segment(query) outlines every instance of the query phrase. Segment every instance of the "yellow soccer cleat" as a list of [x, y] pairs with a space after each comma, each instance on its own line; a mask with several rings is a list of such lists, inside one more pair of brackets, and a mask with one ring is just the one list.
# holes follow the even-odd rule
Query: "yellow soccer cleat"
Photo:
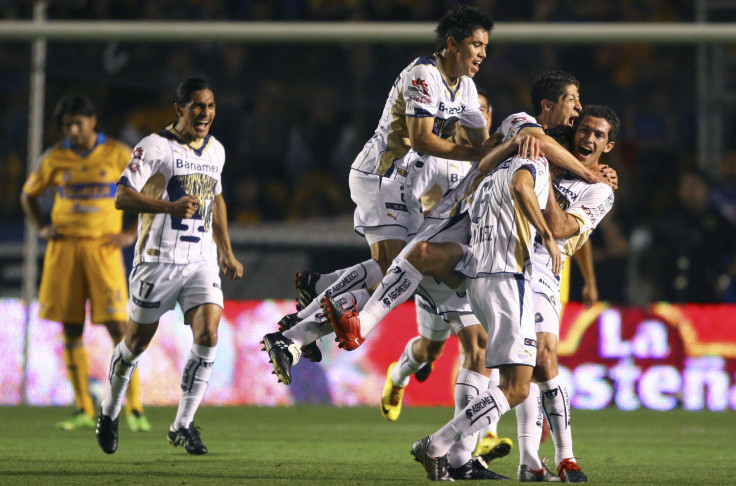
[[391, 371], [399, 362], [395, 362], [390, 364], [388, 368], [386, 381], [381, 398], [381, 412], [386, 420], [393, 421], [397, 420], [401, 412], [402, 402], [405, 387], [396, 386], [391, 378]]
[[56, 428], [62, 430], [68, 431], [84, 429], [94, 429], [96, 425], [95, 419], [89, 416], [83, 411], [79, 410], [70, 418], [56, 423]]
[[151, 425], [147, 418], [141, 412], [137, 410], [133, 410], [132, 413], [126, 415], [126, 419], [128, 427], [132, 432], [151, 432]]
[[507, 438], [500, 438], [495, 434], [491, 432], [488, 432], [483, 438], [479, 440], [477, 445], [473, 453], [473, 456], [480, 456], [486, 463], [490, 463], [492, 460], [503, 457], [509, 454], [513, 447], [513, 443], [511, 439]]

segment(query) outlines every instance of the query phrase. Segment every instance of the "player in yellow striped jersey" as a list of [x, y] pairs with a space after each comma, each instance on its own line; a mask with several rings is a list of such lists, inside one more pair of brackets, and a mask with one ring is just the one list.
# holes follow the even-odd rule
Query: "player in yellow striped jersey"
[[[128, 296], [125, 267], [121, 249], [135, 242], [135, 225], [128, 231], [123, 231], [123, 213], [115, 208], [114, 203], [117, 182], [130, 157], [131, 149], [123, 143], [109, 138], [97, 129], [97, 113], [93, 103], [87, 96], [67, 95], [58, 102], [54, 111], [54, 118], [65, 139], [51, 147], [42, 156], [39, 165], [24, 184], [21, 199], [26, 217], [38, 229], [40, 237], [48, 240], [39, 292], [39, 317], [62, 323], [64, 338], [64, 356], [70, 381], [73, 386], [77, 411], [72, 417], [57, 424], [57, 428], [64, 430], [94, 428], [96, 412], [88, 390], [89, 363], [82, 339], [85, 320], [85, 302], [90, 301], [91, 323], [104, 324], [116, 345], [123, 338], [126, 328], [126, 307]], [[140, 384], [137, 372], [129, 389], [126, 411], [131, 430], [149, 431], [151, 427], [143, 412], [140, 396]], [[38, 200], [48, 187], [55, 191], [50, 223], [44, 222]]]

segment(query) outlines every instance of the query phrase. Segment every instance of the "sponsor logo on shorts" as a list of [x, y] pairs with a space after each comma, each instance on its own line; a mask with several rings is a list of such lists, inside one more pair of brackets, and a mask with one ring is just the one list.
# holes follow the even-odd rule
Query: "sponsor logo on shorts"
[[386, 209], [394, 210], [399, 211], [408, 212], [408, 209], [406, 204], [400, 203], [387, 203], [389, 202], [385, 203]]
[[535, 313], [535, 323], [539, 323], [544, 321], [543, 317], [542, 317], [541, 313]]
[[147, 249], [146, 252], [147, 255], [154, 256], [159, 256], [160, 254], [160, 250], [156, 249]]
[[159, 308], [161, 304], [160, 301], [156, 302], [148, 302], [142, 301], [134, 296], [132, 296], [132, 299], [133, 303], [142, 308], [147, 309]]
[[524, 341], [524, 345], [526, 346], [537, 347], [537, 341], [533, 339], [527, 338], [525, 338]]
[[220, 289], [220, 285], [216, 282], [212, 282], [214, 283], [212, 284], [214, 288], [216, 288]]

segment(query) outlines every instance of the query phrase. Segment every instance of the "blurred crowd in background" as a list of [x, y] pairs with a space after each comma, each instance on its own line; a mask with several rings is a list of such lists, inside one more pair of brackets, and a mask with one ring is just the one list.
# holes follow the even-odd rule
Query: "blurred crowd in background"
[[[173, 93], [178, 82], [193, 75], [210, 79], [216, 95], [217, 115], [212, 132], [227, 148], [224, 189], [233, 225], [254, 225], [268, 221], [294, 221], [352, 215], [353, 208], [348, 189], [348, 167], [374, 129], [395, 76], [415, 57], [431, 53], [434, 44], [343, 43], [339, 44], [255, 44], [197, 41], [170, 43], [99, 42], [49, 42], [47, 58], [45, 147], [61, 137], [49, 115], [57, 98], [68, 92], [85, 92], [99, 105], [101, 130], [134, 146], [142, 137], [173, 122]], [[611, 105], [623, 119], [617, 148], [606, 161], [618, 170], [620, 180], [614, 211], [593, 234], [600, 295], [605, 301], [638, 304], [659, 300], [679, 302], [733, 302], [736, 271], [736, 146], [726, 147], [724, 159], [698, 168], [695, 157], [695, 45], [494, 45], [492, 33], [489, 53], [474, 81], [491, 95], [494, 128], [507, 114], [530, 109], [529, 88], [536, 75], [557, 68], [574, 74], [581, 82], [581, 102]], [[51, 0], [47, 12], [48, 20], [227, 20], [436, 21], [457, 1], [373, 0]], [[26, 172], [30, 43], [5, 41], [0, 46], [0, 140], [1, 228], [5, 238], [22, 238], [22, 213], [18, 197]], [[656, 0], [591, 2], [544, 0], [524, 2], [477, 0], [468, 3], [487, 9], [496, 22], [617, 21], [644, 22], [693, 22], [693, 2]], [[31, 1], [0, 0], [0, 18], [27, 20], [33, 15]], [[728, 54], [736, 58], [736, 45]]]

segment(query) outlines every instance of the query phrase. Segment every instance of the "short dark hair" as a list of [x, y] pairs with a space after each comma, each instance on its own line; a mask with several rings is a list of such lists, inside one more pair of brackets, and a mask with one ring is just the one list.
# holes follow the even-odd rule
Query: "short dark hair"
[[573, 147], [574, 141], [574, 136], [575, 130], [571, 127], [567, 125], [560, 125], [546, 129], [545, 128], [545, 133], [556, 141], [561, 145], [569, 150]]
[[63, 117], [66, 115], [70, 115], [93, 116], [97, 114], [96, 106], [90, 98], [84, 95], [76, 94], [67, 94], [58, 101], [53, 112], [53, 117], [59, 129], [62, 129]]
[[531, 98], [533, 113], [535, 117], [542, 113], [542, 101], [546, 99], [557, 102], [564, 93], [567, 86], [574, 85], [579, 89], [579, 81], [572, 75], [563, 71], [549, 71], [538, 76], [533, 82], [531, 92]]
[[189, 78], [180, 83], [176, 90], [175, 98], [174, 102], [182, 107], [191, 101], [193, 93], [196, 91], [207, 89], [208, 90], [212, 90], [209, 83], [205, 80], [201, 78]]
[[608, 142], [612, 142], [615, 141], [620, 129], [621, 122], [619, 117], [613, 109], [604, 105], [588, 105], [583, 107], [583, 109], [578, 118], [576, 118], [574, 125], [575, 131], [586, 115], [604, 119], [609, 123], [610, 127], [608, 135]]
[[479, 27], [489, 32], [493, 29], [494, 23], [486, 13], [479, 9], [472, 7], [461, 5], [447, 12], [440, 20], [435, 30], [437, 43], [436, 52], [440, 52], [447, 47], [447, 41], [451, 36], [459, 42], [473, 35], [473, 31]]

